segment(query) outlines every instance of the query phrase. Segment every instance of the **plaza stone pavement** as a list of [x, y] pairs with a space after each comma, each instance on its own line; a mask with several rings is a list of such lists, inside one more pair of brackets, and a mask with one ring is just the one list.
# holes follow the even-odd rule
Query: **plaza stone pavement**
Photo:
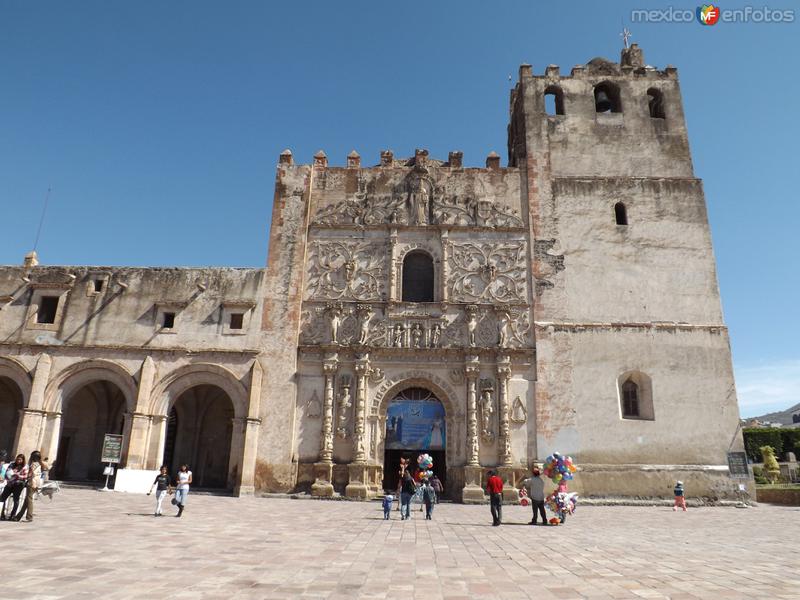
[[152, 517], [152, 497], [66, 488], [52, 502], [38, 501], [34, 523], [0, 523], [5, 552], [0, 568], [0, 599], [154, 598], [397, 598], [410, 599], [535, 598], [539, 599], [602, 598], [799, 598], [800, 508], [763, 505], [751, 509], [705, 508], [675, 513], [664, 507], [580, 507], [563, 527], [529, 527], [530, 508], [504, 506], [504, 526], [492, 528], [488, 506], [439, 505], [431, 522], [415, 511], [411, 521], [402, 522], [394, 510], [390, 522], [383, 521], [380, 503], [190, 495], [185, 515], [178, 520], [171, 505], [163, 518]]

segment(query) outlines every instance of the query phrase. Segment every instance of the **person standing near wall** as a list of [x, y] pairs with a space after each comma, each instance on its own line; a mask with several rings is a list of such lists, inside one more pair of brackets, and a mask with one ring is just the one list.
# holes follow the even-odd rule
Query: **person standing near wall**
[[502, 522], [502, 501], [503, 481], [494, 470], [489, 472], [489, 476], [487, 482], [487, 491], [490, 497], [490, 505], [493, 522], [493, 526], [499, 526]]
[[187, 464], [182, 464], [176, 478], [176, 488], [175, 497], [172, 502], [178, 507], [178, 511], [175, 517], [181, 517], [187, 501], [190, 485], [192, 482], [192, 474]]
[[541, 515], [542, 521], [542, 525], [547, 525], [547, 521], [545, 508], [544, 482], [540, 476], [540, 471], [538, 467], [532, 468], [532, 476], [524, 481], [523, 484], [528, 492], [531, 502], [533, 510], [533, 515], [530, 525], [536, 525], [538, 515]]
[[401, 520], [410, 519], [410, 504], [412, 498], [416, 492], [416, 486], [413, 479], [408, 471], [405, 470], [402, 477], [401, 484], [401, 491], [400, 495], [401, 503]]

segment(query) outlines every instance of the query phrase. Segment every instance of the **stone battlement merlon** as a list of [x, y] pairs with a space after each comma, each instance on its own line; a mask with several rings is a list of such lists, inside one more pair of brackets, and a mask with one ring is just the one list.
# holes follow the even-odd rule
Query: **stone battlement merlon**
[[453, 170], [476, 171], [501, 170], [501, 156], [493, 150], [486, 156], [485, 167], [463, 167], [463, 151], [449, 151], [447, 161], [429, 158], [429, 151], [425, 149], [416, 149], [414, 156], [406, 158], [396, 158], [393, 151], [387, 149], [380, 152], [380, 162], [374, 165], [364, 167], [361, 163], [361, 157], [355, 149], [347, 155], [345, 166], [333, 166], [329, 164], [328, 156], [322, 149], [315, 153], [312, 163], [295, 163], [293, 154], [290, 149], [286, 149], [279, 156], [278, 168], [311, 166], [317, 169], [341, 170], [354, 169], [365, 170], [390, 168], [394, 169], [419, 167], [424, 168], [441, 168]]

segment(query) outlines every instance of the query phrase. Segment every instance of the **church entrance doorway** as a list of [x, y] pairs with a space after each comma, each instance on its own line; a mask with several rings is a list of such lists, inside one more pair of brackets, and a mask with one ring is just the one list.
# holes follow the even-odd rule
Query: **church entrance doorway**
[[13, 460], [16, 453], [16, 449], [14, 445], [19, 418], [19, 414], [23, 407], [23, 395], [17, 384], [12, 379], [5, 377], [0, 377], [0, 450], [6, 450], [9, 456], [9, 460]]
[[443, 405], [435, 395], [425, 388], [411, 387], [400, 392], [390, 401], [387, 411], [383, 475], [384, 473], [383, 488], [388, 491], [395, 491], [399, 485], [400, 458], [407, 458], [412, 476], [417, 470], [417, 459], [420, 454], [427, 453], [433, 458], [433, 471], [445, 487], [446, 477], [446, 417]]
[[224, 489], [231, 487], [228, 480], [234, 410], [233, 403], [225, 391], [214, 385], [203, 384], [192, 387], [179, 396], [169, 411], [165, 444], [164, 464], [168, 467], [170, 474], [174, 475], [182, 464], [188, 464], [193, 476], [193, 487]]

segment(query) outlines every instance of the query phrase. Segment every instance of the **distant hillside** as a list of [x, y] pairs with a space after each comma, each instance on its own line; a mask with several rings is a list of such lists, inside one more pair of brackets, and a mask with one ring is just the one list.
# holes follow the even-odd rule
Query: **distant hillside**
[[774, 412], [759, 416], [753, 418], [763, 422], [766, 421], [768, 422], [779, 423], [783, 425], [793, 425], [792, 415], [800, 413], [800, 403], [799, 403], [784, 411]]

